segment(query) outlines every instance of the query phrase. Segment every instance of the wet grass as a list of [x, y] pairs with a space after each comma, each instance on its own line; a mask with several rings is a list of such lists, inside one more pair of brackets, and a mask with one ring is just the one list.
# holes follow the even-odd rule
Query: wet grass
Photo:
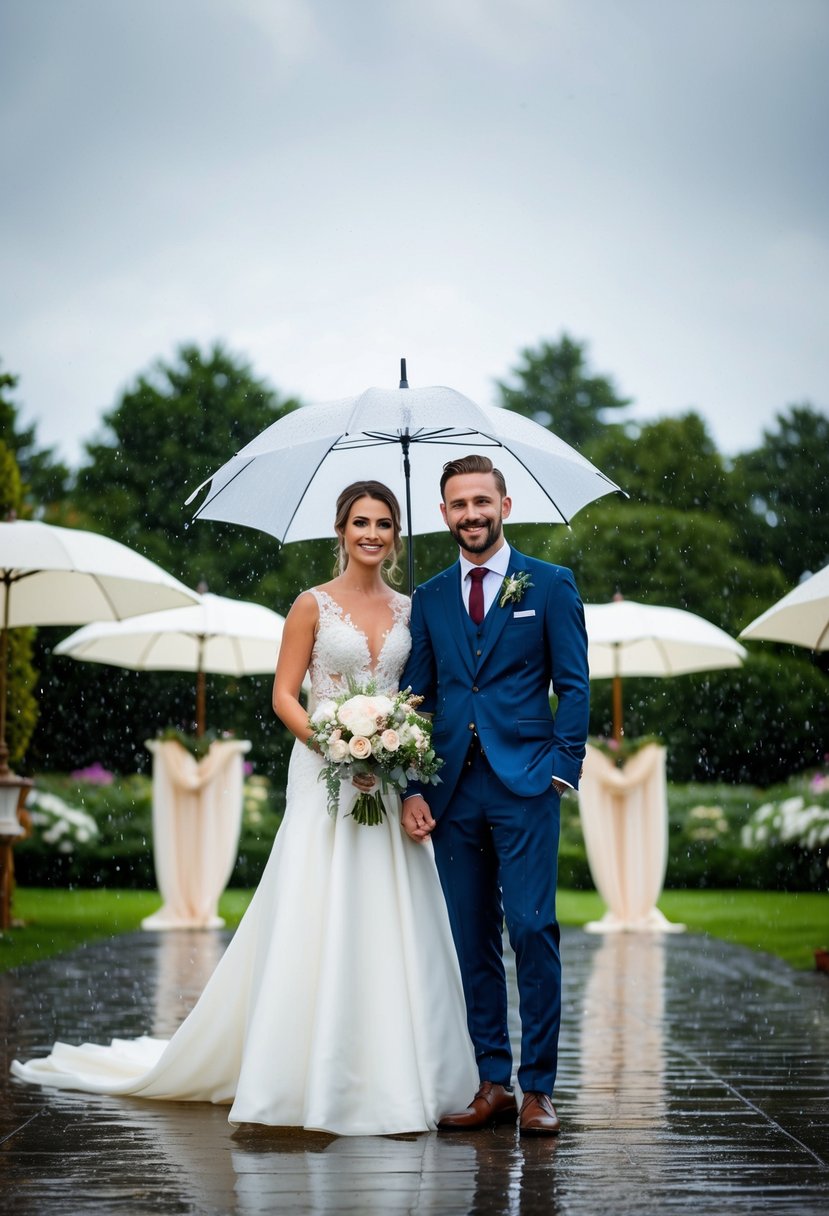
[[[816, 893], [722, 890], [665, 890], [658, 904], [669, 920], [686, 924], [689, 931], [705, 933], [743, 946], [776, 954], [794, 968], [805, 970], [814, 968], [814, 949], [829, 947], [829, 893]], [[0, 935], [0, 970], [35, 962], [66, 951], [88, 941], [138, 929], [142, 918], [157, 910], [161, 902], [156, 891], [17, 889], [12, 912], [22, 925]], [[559, 890], [559, 916], [563, 924], [580, 925], [600, 917], [605, 909], [597, 893], [590, 891]], [[219, 910], [230, 928], [237, 926], [250, 900], [251, 891], [229, 890], [222, 897]]]
[[[143, 918], [158, 910], [161, 903], [158, 893], [146, 890], [112, 889], [31, 889], [17, 888], [13, 903], [13, 919], [20, 924], [0, 936], [0, 971], [45, 959], [91, 941], [138, 929]], [[233, 890], [225, 893], [220, 902], [220, 913], [231, 928], [237, 925], [247, 907], [252, 892]]]
[[[814, 949], [829, 947], [829, 893], [734, 890], [671, 890], [663, 891], [657, 905], [670, 921], [685, 924], [689, 932], [704, 933], [743, 946], [777, 955], [794, 968], [802, 970], [815, 968]], [[559, 890], [558, 911], [562, 924], [580, 925], [600, 917], [606, 908], [594, 891]]]

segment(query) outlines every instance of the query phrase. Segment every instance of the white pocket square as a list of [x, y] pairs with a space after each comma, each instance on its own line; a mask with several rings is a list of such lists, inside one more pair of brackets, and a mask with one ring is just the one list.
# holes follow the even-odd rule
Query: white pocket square
[[514, 619], [519, 618], [531, 617], [536, 615], [535, 609], [529, 609], [527, 610], [516, 611], [512, 614]]

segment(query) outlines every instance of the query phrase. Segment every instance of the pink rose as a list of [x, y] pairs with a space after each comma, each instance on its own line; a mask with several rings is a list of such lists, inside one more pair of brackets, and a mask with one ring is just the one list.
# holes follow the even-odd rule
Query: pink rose
[[398, 733], [393, 729], [389, 728], [384, 731], [381, 736], [381, 742], [385, 750], [389, 752], [393, 752], [397, 751], [400, 745], [400, 739]]
[[369, 758], [372, 753], [371, 741], [363, 735], [356, 735], [348, 742], [348, 748], [352, 756], [356, 759], [361, 760]]

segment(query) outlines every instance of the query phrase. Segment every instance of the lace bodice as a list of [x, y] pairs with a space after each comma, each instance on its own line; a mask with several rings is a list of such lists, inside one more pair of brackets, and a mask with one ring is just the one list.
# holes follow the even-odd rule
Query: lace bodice
[[374, 680], [378, 692], [396, 691], [411, 648], [411, 637], [409, 631], [410, 600], [403, 595], [395, 594], [393, 605], [393, 622], [385, 637], [375, 668], [372, 669], [368, 639], [336, 601], [323, 590], [311, 588], [319, 607], [319, 625], [309, 667], [314, 701], [334, 698], [348, 690], [349, 682], [361, 684]]

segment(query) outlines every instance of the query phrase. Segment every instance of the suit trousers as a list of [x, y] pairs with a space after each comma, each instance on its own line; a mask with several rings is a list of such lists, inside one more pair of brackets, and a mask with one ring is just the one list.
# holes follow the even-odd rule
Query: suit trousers
[[555, 1079], [561, 1011], [560, 935], [555, 906], [561, 801], [553, 788], [536, 797], [522, 798], [511, 793], [496, 776], [478, 747], [473, 745], [449, 805], [440, 816], [432, 840], [462, 974], [469, 1028], [482, 1081], [511, 1085], [512, 1057], [508, 1027], [507, 992], [502, 950], [504, 921], [515, 953], [521, 1022], [521, 1056], [517, 1079], [522, 1089], [552, 1094]]

